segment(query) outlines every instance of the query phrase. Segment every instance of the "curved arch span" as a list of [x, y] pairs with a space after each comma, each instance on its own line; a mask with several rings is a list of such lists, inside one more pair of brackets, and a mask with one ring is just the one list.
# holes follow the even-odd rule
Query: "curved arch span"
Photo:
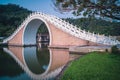
[[52, 42], [51, 37], [51, 32], [49, 27], [46, 21], [42, 19], [39, 17], [36, 18], [35, 16], [34, 18], [30, 19], [26, 24], [23, 31], [23, 37], [22, 44], [25, 45], [32, 45], [36, 44], [36, 36], [38, 29], [42, 23], [46, 23], [45, 24], [47, 28], [49, 33], [50, 39], [49, 45], [51, 45], [51, 40]]
[[19, 46], [28, 45], [36, 44], [36, 34], [39, 27], [42, 23], [43, 21], [47, 27], [49, 34], [50, 39], [49, 46], [55, 47], [56, 45], [56, 47], [60, 46], [61, 47], [66, 46], [64, 47], [75, 46], [92, 45], [115, 45], [120, 44], [120, 41], [117, 40], [113, 38], [102, 35], [92, 33], [88, 32], [87, 32], [84, 30], [82, 30], [71, 24], [61, 19], [54, 16], [49, 15], [42, 13], [37, 12], [30, 14], [20, 26], [11, 36], [4, 40], [3, 39], [3, 43], [7, 43], [9, 45], [15, 45]]

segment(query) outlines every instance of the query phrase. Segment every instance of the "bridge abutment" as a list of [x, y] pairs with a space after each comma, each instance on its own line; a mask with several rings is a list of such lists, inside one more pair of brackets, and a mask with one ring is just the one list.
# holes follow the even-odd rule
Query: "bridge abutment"
[[24, 27], [22, 27], [17, 34], [14, 35], [14, 37], [7, 41], [7, 44], [11, 46], [24, 46], [22, 43], [23, 35], [23, 31]]

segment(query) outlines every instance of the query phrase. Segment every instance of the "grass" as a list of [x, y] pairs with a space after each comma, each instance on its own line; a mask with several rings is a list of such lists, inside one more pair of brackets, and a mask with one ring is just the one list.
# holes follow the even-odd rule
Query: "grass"
[[103, 53], [97, 52], [93, 52], [91, 53], [86, 55], [77, 60], [72, 62], [70, 65], [65, 71], [62, 77], [61, 76], [61, 80], [120, 80], [120, 55], [114, 54]]

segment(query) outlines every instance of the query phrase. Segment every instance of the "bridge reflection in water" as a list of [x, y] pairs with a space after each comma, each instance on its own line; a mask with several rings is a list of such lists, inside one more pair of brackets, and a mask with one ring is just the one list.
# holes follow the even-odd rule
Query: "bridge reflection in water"
[[58, 49], [50, 49], [40, 48], [40, 46], [36, 47], [17, 47], [9, 46], [8, 48], [4, 48], [4, 51], [11, 55], [15, 60], [28, 75], [33, 79], [53, 79], [60, 73], [64, 66], [70, 59], [70, 58], [68, 50]]

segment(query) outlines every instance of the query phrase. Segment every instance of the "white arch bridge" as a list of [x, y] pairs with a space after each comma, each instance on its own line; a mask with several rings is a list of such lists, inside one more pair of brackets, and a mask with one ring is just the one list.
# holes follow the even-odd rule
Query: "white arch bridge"
[[46, 14], [39, 12], [33, 12], [35, 13], [31, 13], [23, 22], [13, 34], [2, 42], [4, 43], [8, 43], [8, 45], [16, 45], [20, 46], [27, 45], [36, 44], [36, 34], [38, 29], [42, 23], [46, 23], [45, 24], [47, 27], [50, 37], [50, 41], [49, 46], [67, 46], [76, 45], [74, 46], [81, 45], [95, 45], [99, 44], [106, 45], [115, 45], [120, 44], [120, 42], [114, 38], [105, 36], [103, 35], [96, 34], [88, 32], [87, 32], [84, 30], [82, 30], [71, 24], [55, 16]]

